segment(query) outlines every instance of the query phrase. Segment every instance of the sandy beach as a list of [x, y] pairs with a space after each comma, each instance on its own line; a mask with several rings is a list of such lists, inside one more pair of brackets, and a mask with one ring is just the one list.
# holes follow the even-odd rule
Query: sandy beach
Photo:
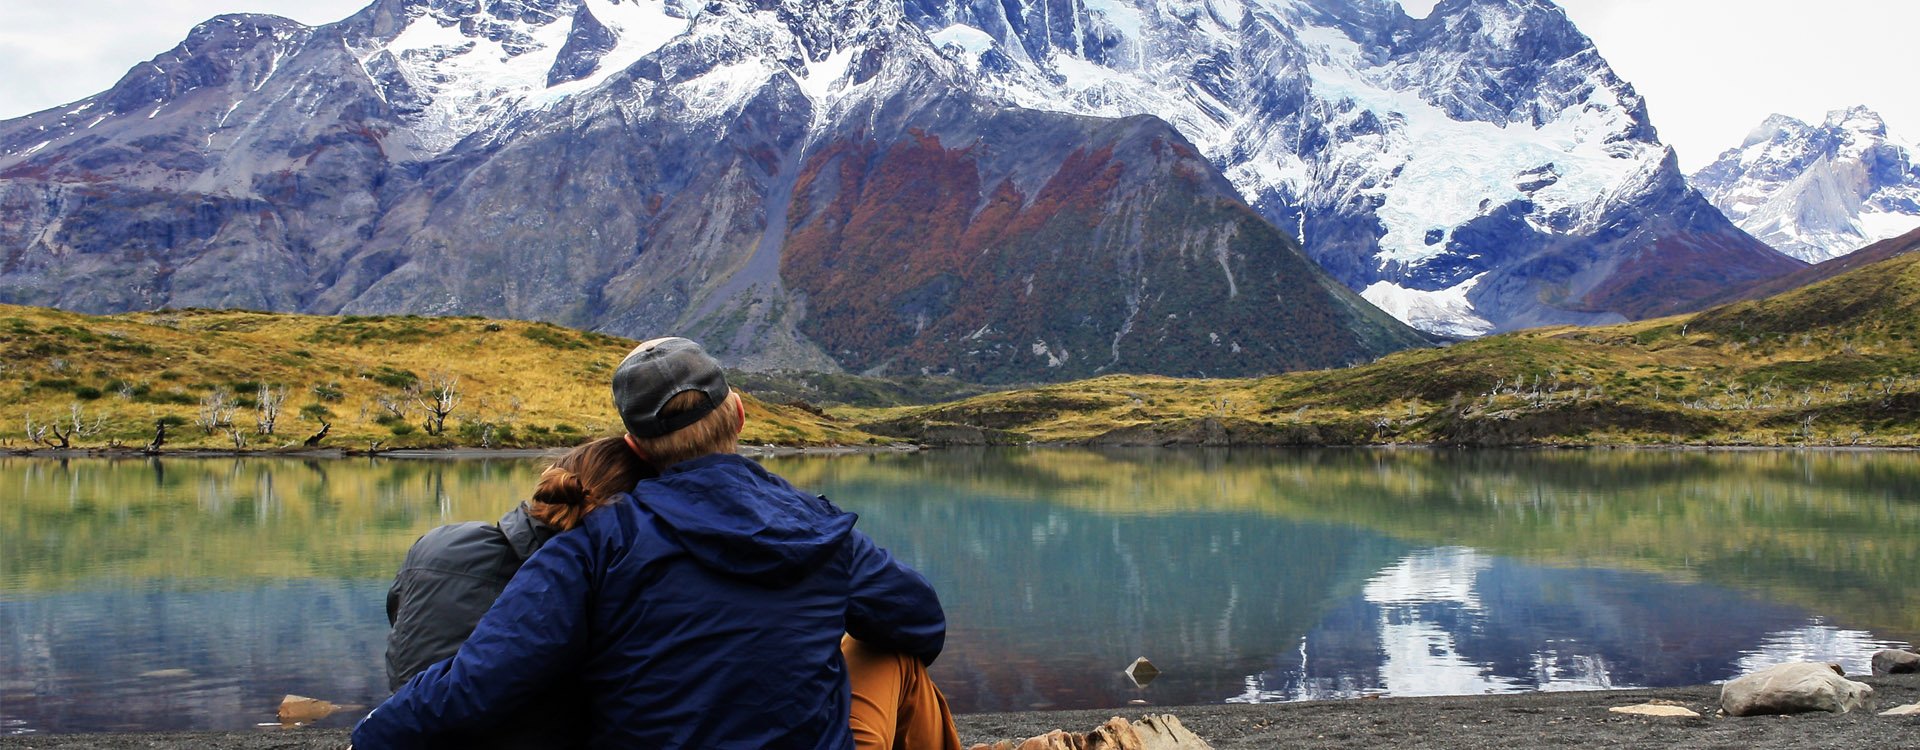
[[[1869, 709], [1850, 713], [1738, 718], [1718, 716], [1718, 685], [1645, 690], [1535, 693], [1491, 696], [1391, 698], [1250, 705], [1246, 704], [961, 715], [958, 722], [963, 741], [970, 743], [1026, 738], [1057, 728], [1086, 732], [1114, 715], [1134, 719], [1150, 713], [1170, 713], [1215, 748], [1321, 748], [1330, 750], [1528, 748], [1573, 747], [1774, 750], [1847, 749], [1920, 750], [1920, 716], [1878, 716], [1889, 708], [1920, 702], [1920, 674], [1885, 677], [1850, 677], [1876, 688]], [[216, 733], [136, 733], [20, 736], [0, 738], [0, 747], [44, 749], [277, 750], [338, 749], [346, 746], [346, 730], [298, 728]], [[1640, 704], [1655, 699], [1674, 702], [1700, 713], [1701, 718], [1656, 718], [1612, 713], [1608, 708]]]

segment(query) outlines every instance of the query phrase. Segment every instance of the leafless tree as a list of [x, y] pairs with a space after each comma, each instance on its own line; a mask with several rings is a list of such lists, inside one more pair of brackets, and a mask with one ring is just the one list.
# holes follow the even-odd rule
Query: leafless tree
[[462, 397], [459, 391], [457, 377], [441, 372], [433, 372], [411, 390], [413, 403], [425, 413], [423, 428], [429, 435], [438, 436], [444, 434], [446, 418], [461, 404]]
[[77, 402], [72, 402], [69, 407], [69, 434], [74, 437], [85, 437], [98, 435], [103, 432], [106, 424], [106, 418], [104, 414], [97, 415], [92, 422], [88, 423], [85, 417], [83, 407]]
[[378, 406], [394, 419], [405, 421], [412, 410], [411, 398], [406, 394], [378, 394], [375, 399]]
[[202, 428], [210, 436], [232, 425], [232, 421], [237, 407], [229, 393], [223, 388], [216, 388], [201, 398], [195, 419], [195, 424]]
[[278, 417], [287, 396], [286, 388], [277, 388], [263, 384], [259, 389], [257, 400], [259, 413], [257, 424], [258, 433], [264, 435], [273, 435]]
[[105, 430], [105, 415], [96, 417], [90, 424], [86, 419], [83, 406], [76, 402], [70, 404], [68, 419], [63, 422], [58, 420], [44, 423], [36, 423], [29, 412], [25, 418], [25, 433], [29, 442], [55, 449], [71, 449], [74, 439], [97, 435]]
[[1803, 439], [1812, 440], [1814, 433], [1813, 425], [1818, 415], [1815, 413], [1806, 413], [1802, 415], [1800, 422], [1799, 434]]
[[71, 432], [63, 432], [59, 423], [36, 423], [29, 412], [25, 418], [24, 430], [27, 440], [32, 443], [55, 449], [67, 449], [71, 447]]

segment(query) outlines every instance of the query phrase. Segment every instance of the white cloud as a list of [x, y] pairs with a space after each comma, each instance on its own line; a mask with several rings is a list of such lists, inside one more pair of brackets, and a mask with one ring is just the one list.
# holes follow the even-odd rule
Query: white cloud
[[0, 3], [0, 82], [0, 119], [15, 117], [70, 102], [106, 90], [129, 69], [177, 45], [193, 26], [218, 14], [238, 12], [269, 13], [316, 25], [341, 19], [368, 5], [371, 0], [146, 0], [9, 0]]

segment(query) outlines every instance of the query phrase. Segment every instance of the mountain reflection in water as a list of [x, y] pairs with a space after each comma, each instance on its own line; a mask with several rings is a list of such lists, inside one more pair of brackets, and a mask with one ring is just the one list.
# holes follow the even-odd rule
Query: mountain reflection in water
[[[996, 450], [767, 459], [772, 469], [860, 514], [860, 527], [935, 581], [953, 622], [947, 650], [933, 671], [961, 712], [1191, 703], [1697, 684], [1780, 661], [1815, 657], [1862, 672], [1872, 650], [1920, 633], [1907, 591], [1920, 561], [1920, 505], [1903, 495], [1920, 473], [1920, 459], [1906, 453], [1458, 453], [1431, 451], [1170, 451]], [[267, 720], [284, 692], [368, 705], [384, 698], [382, 593], [401, 554], [422, 531], [447, 521], [494, 518], [530, 487], [541, 461], [0, 460], [0, 733], [242, 727]], [[1136, 688], [1120, 671], [1141, 655], [1164, 671], [1148, 688]]]

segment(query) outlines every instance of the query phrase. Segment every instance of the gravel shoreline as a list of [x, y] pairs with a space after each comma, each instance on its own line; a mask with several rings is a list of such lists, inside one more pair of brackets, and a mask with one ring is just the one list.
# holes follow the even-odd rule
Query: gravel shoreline
[[[1920, 701], [1920, 674], [1884, 677], [1851, 676], [1876, 688], [1868, 708], [1847, 714], [1814, 713], [1783, 717], [1722, 718], [1717, 715], [1720, 687], [1712, 685], [1662, 689], [1536, 693], [1506, 695], [1368, 699], [1268, 704], [1242, 704], [960, 715], [958, 722], [962, 738], [967, 744], [1033, 736], [1055, 729], [1087, 732], [1114, 715], [1135, 719], [1147, 714], [1169, 713], [1216, 748], [1314, 748], [1340, 750], [1580, 747], [1745, 750], [1801, 750], [1810, 748], [1920, 750], [1920, 716], [1878, 716], [1879, 711]], [[346, 745], [345, 729], [301, 729], [230, 732], [91, 734], [0, 737], [0, 747], [63, 750], [81, 748], [187, 750], [338, 750]], [[1611, 713], [1609, 707], [1634, 705], [1655, 699], [1676, 702], [1703, 715], [1699, 718], [1655, 718]]]

